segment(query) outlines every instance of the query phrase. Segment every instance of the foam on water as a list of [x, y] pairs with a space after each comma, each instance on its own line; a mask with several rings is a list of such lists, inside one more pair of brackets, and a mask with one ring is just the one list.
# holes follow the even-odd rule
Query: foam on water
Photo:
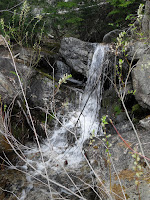
[[[41, 160], [41, 157], [39, 153], [39, 150], [36, 145], [31, 144], [31, 150], [26, 151], [25, 153], [28, 159], [28, 162], [33, 165], [38, 170], [36, 171], [32, 170], [32, 174], [37, 176], [38, 172], [45, 173], [44, 167], [59, 171], [66, 160], [68, 164], [67, 167], [75, 168], [78, 167], [79, 163], [84, 160], [82, 149], [83, 144], [85, 140], [89, 138], [91, 133], [94, 131], [95, 136], [97, 133], [101, 134], [100, 122], [98, 119], [98, 115], [100, 108], [100, 104], [102, 97], [101, 78], [102, 70], [105, 54], [107, 50], [107, 46], [99, 44], [96, 48], [94, 53], [93, 58], [89, 72], [89, 75], [81, 103], [80, 108], [78, 108], [74, 111], [66, 114], [63, 118], [62, 127], [56, 127], [53, 134], [51, 138], [47, 138], [41, 146], [41, 150], [45, 161], [45, 165], [43, 163]], [[66, 134], [67, 130], [75, 130], [76, 128], [81, 131], [75, 136], [78, 138], [73, 146], [69, 146]], [[74, 135], [76, 132], [70, 134]]]

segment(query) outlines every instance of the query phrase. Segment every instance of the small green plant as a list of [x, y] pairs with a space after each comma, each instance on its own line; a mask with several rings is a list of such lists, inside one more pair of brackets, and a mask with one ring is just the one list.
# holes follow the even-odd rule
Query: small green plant
[[8, 105], [4, 104], [4, 112], [6, 112], [7, 106]]
[[[124, 90], [125, 84], [122, 71], [123, 65], [123, 63], [126, 61], [120, 58], [117, 65], [117, 60], [116, 60], [114, 68], [114, 83], [116, 91], [118, 91], [117, 86], [117, 80], [119, 80], [119, 84], [120, 86], [119, 90], [121, 91], [117, 92], [118, 94], [120, 93], [123, 88]], [[129, 42], [127, 40], [126, 36], [126, 32], [124, 31], [122, 32], [121, 32], [117, 38], [116, 47], [116, 57], [121, 52], [123, 55], [126, 60], [127, 54], [126, 56], [126, 51], [129, 44]]]
[[132, 106], [131, 113], [134, 118], [135, 118], [138, 123], [139, 121], [143, 115], [143, 118], [145, 116], [145, 112], [142, 107], [138, 104], [136, 104]]
[[[136, 173], [135, 184], [136, 185], [139, 197], [139, 200], [141, 200], [139, 188], [140, 180], [140, 178], [143, 174], [142, 170], [142, 166], [140, 164], [140, 158], [139, 154], [135, 153], [134, 152], [132, 156], [134, 159], [134, 164], [133, 169], [135, 172]], [[134, 148], [134, 151], [137, 152], [137, 148]]]
[[137, 112], [140, 108], [140, 105], [138, 104], [136, 104], [132, 106], [132, 113], [133, 113]]
[[109, 151], [109, 148], [113, 145], [109, 143], [108, 138], [112, 137], [111, 136], [111, 134], [108, 134], [107, 136], [106, 129], [106, 125], [108, 124], [107, 119], [107, 115], [103, 116], [102, 117], [101, 122], [102, 120], [101, 124], [104, 132], [104, 137], [106, 137], [102, 139], [106, 144], [106, 148], [107, 146], [106, 151], [108, 159], [108, 162], [110, 162], [109, 157], [110, 159], [111, 155]]
[[[119, 36], [117, 38], [116, 49], [119, 49], [117, 48], [122, 47], [122, 51], [125, 51], [127, 49], [128, 43], [125, 39], [126, 33], [124, 30], [123, 32], [119, 33]], [[121, 65], [123, 62], [122, 60], [122, 62]]]
[[127, 94], [131, 94], [135, 95], [136, 91], [137, 90], [131, 90], [127, 92], [129, 93]]
[[73, 76], [70, 74], [68, 75], [67, 73], [65, 74], [64, 75], [62, 78], [61, 77], [58, 83], [60, 87], [62, 83], [68, 83], [66, 81]]
[[137, 19], [139, 23], [140, 21], [140, 24], [143, 17], [143, 12], [144, 4], [140, 4], [138, 9], [137, 12]]
[[116, 105], [114, 108], [114, 111], [116, 116], [120, 114], [122, 110], [121, 109], [120, 105]]
[[[16, 41], [14, 42], [21, 46], [34, 46], [35, 43], [39, 44], [37, 46], [36, 44], [36, 49], [39, 48], [39, 45], [41, 41], [41, 37], [44, 31], [44, 27], [42, 24], [42, 27], [38, 27], [42, 19], [42, 16], [39, 15], [35, 16], [31, 16], [30, 7], [27, 1], [24, 1], [21, 10], [19, 14], [14, 9], [13, 15], [9, 22], [5, 23], [5, 19], [3, 18], [1, 18], [0, 23], [1, 30], [0, 30], [2, 35], [6, 38], [6, 37], [10, 38], [11, 41]], [[37, 31], [36, 28], [38, 28], [38, 33], [35, 31]], [[11, 42], [7, 41], [9, 45], [11, 44], [9, 43]], [[34, 42], [37, 41], [39, 42]], [[36, 32], [36, 36], [35, 34]]]
[[120, 66], [116, 65], [116, 75], [117, 75], [120, 82], [120, 85], [121, 83], [123, 87], [124, 85], [124, 84], [122, 72], [122, 66], [124, 62], [124, 60], [120, 59], [119, 60], [119, 65]]
[[7, 105], [5, 104], [3, 104], [2, 99], [0, 94], [0, 113], [3, 117], [4, 116], [7, 109]]
[[7, 42], [12, 52], [14, 45], [18, 45], [21, 47], [27, 47], [30, 52], [30, 56], [27, 62], [33, 67], [37, 64], [40, 58], [41, 48], [41, 42], [44, 31], [44, 27], [45, 23], [41, 21], [43, 20], [42, 16], [38, 14], [39, 15], [33, 16], [31, 13], [30, 7], [27, 0], [22, 4], [21, 10], [16, 12], [16, 10], [14, 10], [13, 15], [8, 24], [7, 20], [5, 24], [5, 19], [1, 18], [0, 21], [0, 31], [3, 36]]
[[[137, 39], [140, 40], [144, 40], [147, 38], [143, 36], [145, 35], [144, 34], [141, 29], [142, 28], [142, 24], [143, 12], [144, 4], [140, 4], [138, 9], [137, 11], [137, 15], [136, 19], [134, 16], [133, 19], [134, 22], [129, 24], [131, 33], [132, 33], [132, 38], [133, 36]], [[136, 20], [138, 23], [138, 27], [135, 22]]]
[[95, 141], [94, 136], [95, 138], [95, 130], [93, 130], [91, 136], [90, 135], [90, 140], [89, 145], [93, 145], [93, 144]]
[[106, 125], [108, 124], [107, 119], [108, 116], [106, 115], [104, 116], [102, 116], [101, 121], [101, 125], [103, 129], [104, 134], [104, 138], [102, 139], [104, 142], [106, 146], [107, 161], [108, 165], [109, 165], [109, 169], [110, 181], [110, 193], [112, 189], [111, 182], [111, 163], [110, 156], [111, 158], [110, 147], [113, 145], [109, 143], [108, 138], [112, 137], [111, 136], [111, 134], [108, 134], [107, 136], [106, 129]]
[[67, 72], [66, 74], [64, 74], [62, 78], [61, 77], [58, 83], [58, 85], [55, 91], [55, 96], [59, 90], [60, 86], [64, 83], [67, 83], [67, 80], [73, 76], [70, 74], [68, 76]]

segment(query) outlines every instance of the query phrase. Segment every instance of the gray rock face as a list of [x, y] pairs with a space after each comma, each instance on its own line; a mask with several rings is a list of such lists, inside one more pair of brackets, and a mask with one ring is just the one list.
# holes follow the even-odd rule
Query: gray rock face
[[[2, 106], [6, 105], [8, 107], [17, 97], [17, 99], [22, 98], [22, 94], [20, 86], [15, 69], [12, 63], [12, 60], [8, 58], [0, 57], [0, 100], [1, 98], [0, 102]], [[8, 140], [4, 137], [8, 134], [7, 131], [8, 131], [7, 128], [4, 128], [4, 117], [2, 111], [0, 114], [0, 153], [5, 152], [10, 152], [11, 148], [7, 141]], [[16, 63], [17, 70], [19, 74], [19, 76], [23, 85], [24, 91], [28, 90], [27, 89], [28, 84], [31, 73], [32, 75], [33, 70], [22, 64], [20, 64]]]
[[[7, 104], [11, 103], [11, 101], [15, 98], [13, 97], [17, 97], [17, 95], [20, 95], [21, 88], [20, 87], [16, 72], [15, 71], [14, 67], [12, 63], [11, 59], [0, 57], [0, 93], [2, 101], [6, 103]], [[27, 86], [29, 78], [31, 75], [33, 71], [32, 69], [22, 64], [18, 64], [16, 63], [18, 74], [19, 72], [19, 76], [23, 84]]]
[[68, 38], [64, 38], [61, 43], [60, 51], [59, 51], [61, 55], [65, 60], [66, 64], [72, 68], [73, 70], [86, 76], [88, 75], [89, 66], [91, 62], [94, 50], [96, 45], [91, 43], [85, 42], [75, 38], [70, 37]]
[[148, 44], [144, 42], [137, 41], [133, 43], [131, 41], [130, 46], [130, 48], [128, 52], [128, 58], [137, 60], [138, 59], [140, 59], [143, 54], [149, 54], [150, 52], [149, 46]]
[[150, 1], [146, 1], [145, 7], [145, 11], [144, 16], [142, 22], [142, 28], [143, 34], [144, 32], [146, 36], [149, 36], [150, 31], [149, 33], [150, 29]]
[[61, 61], [57, 61], [57, 71], [55, 75], [55, 77], [60, 78], [62, 78], [64, 74], [65, 74], [68, 73], [66, 74], [71, 74], [71, 71], [68, 65], [67, 65]]
[[[97, 187], [101, 195], [102, 190], [106, 191], [110, 186], [110, 177], [111, 179], [111, 187], [112, 189], [111, 198], [104, 192], [103, 192], [105, 200], [113, 199], [113, 200], [122, 198], [125, 199], [123, 195], [121, 187], [118, 180], [116, 172], [117, 172], [123, 187], [125, 195], [128, 196], [128, 200], [138, 199], [138, 194], [137, 189], [135, 184], [136, 176], [136, 172], [133, 168], [135, 159], [132, 156], [131, 149], [130, 151], [122, 139], [116, 135], [112, 135], [108, 141], [112, 145], [109, 149], [109, 153], [111, 153], [111, 158], [109, 163], [109, 157], [107, 157], [106, 149], [103, 142], [99, 140], [94, 143], [89, 147], [89, 143], [85, 149], [85, 150], [92, 166], [99, 178], [97, 178]], [[146, 180], [141, 177], [140, 180], [139, 189], [141, 200], [150, 200], [150, 184]], [[143, 145], [145, 156], [149, 158], [150, 157], [149, 144], [146, 142], [149, 141], [150, 137], [149, 131], [139, 130], [139, 136], [142, 144], [147, 144]], [[122, 138], [133, 148], [136, 146], [137, 142], [134, 131], [128, 131], [130, 132], [125, 132], [121, 134]], [[146, 164], [141, 157], [140, 164], [144, 175], [148, 174], [148, 167], [143, 166]], [[137, 152], [141, 152], [140, 151], [139, 145], [137, 151]], [[116, 173], [114, 170], [113, 165], [115, 167]], [[119, 198], [116, 198], [118, 194]], [[111, 169], [111, 175], [110, 172], [110, 167]], [[100, 180], [102, 181], [100, 184]]]
[[115, 41], [113, 40], [117, 40], [116, 39], [121, 31], [121, 30], [116, 29], [116, 30], [111, 31], [104, 36], [103, 41], [105, 43], [110, 43]]
[[50, 79], [39, 74], [37, 74], [33, 77], [32, 77], [30, 85], [30, 89], [28, 93], [29, 98], [33, 105], [39, 106], [43, 107], [49, 105], [51, 101], [53, 90], [53, 83], [51, 79], [50, 81]]
[[[53, 89], [52, 91], [53, 84], [52, 80], [48, 78], [43, 75], [38, 73], [33, 69], [31, 67], [27, 67], [26, 65], [16, 63], [17, 69], [18, 72], [25, 92], [27, 94], [27, 98], [28, 100], [32, 100], [33, 105], [37, 105], [42, 106], [47, 105], [48, 102], [52, 94]], [[8, 106], [12, 101], [15, 97], [23, 96], [22, 95], [22, 94], [18, 79], [13, 65], [11, 59], [1, 57], [0, 60], [0, 93], [2, 102], [7, 104]]]
[[147, 117], [139, 121], [140, 125], [144, 128], [148, 130], [150, 130], [150, 116], [147, 116]]
[[150, 63], [149, 59], [150, 55], [149, 54], [147, 55], [143, 55], [139, 61], [138, 61], [136, 66], [133, 70], [132, 72], [133, 86], [134, 90], [136, 90], [135, 97], [138, 102], [142, 107], [146, 108], [150, 108]]

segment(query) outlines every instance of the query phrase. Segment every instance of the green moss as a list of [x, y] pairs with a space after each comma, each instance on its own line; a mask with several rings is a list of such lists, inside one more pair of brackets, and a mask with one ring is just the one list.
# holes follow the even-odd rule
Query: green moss
[[120, 105], [115, 105], [114, 109], [115, 115], [118, 115], [122, 112], [121, 107]]
[[134, 104], [136, 105], [132, 106], [132, 113], [138, 112], [140, 109], [140, 105], [138, 104]]
[[132, 120], [134, 124], [137, 124], [139, 121], [139, 119], [135, 118], [132, 119]]
[[134, 116], [135, 119], [141, 119], [141, 117], [142, 117], [144, 113], [146, 113], [146, 111], [144, 111], [144, 109], [138, 104], [136, 104], [132, 106], [132, 108], [131, 112]]

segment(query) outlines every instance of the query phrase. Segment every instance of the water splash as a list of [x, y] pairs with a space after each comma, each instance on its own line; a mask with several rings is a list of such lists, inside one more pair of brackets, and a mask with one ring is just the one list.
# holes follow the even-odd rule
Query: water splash
[[[83, 97], [83, 103], [82, 101], [83, 106], [83, 110], [81, 119], [80, 119], [82, 126], [83, 132], [82, 136], [83, 140], [83, 142], [87, 139], [89, 138], [90, 133], [94, 131], [94, 132], [96, 136], [99, 130], [101, 133], [100, 127], [100, 123], [98, 119], [98, 116], [101, 105], [102, 95], [102, 85], [101, 78], [103, 70], [103, 67], [105, 59], [105, 54], [108, 48], [106, 45], [99, 44], [96, 48], [95, 52], [94, 53], [90, 69], [89, 70], [89, 74], [88, 78]], [[84, 119], [84, 121], [82, 121], [82, 116]]]
[[[99, 132], [101, 134], [100, 122], [98, 118], [100, 107], [102, 96], [102, 86], [101, 77], [103, 70], [103, 65], [105, 61], [105, 54], [107, 51], [107, 45], [98, 44], [96, 48], [93, 57], [91, 65], [89, 70], [89, 74], [84, 93], [79, 95], [80, 97], [82, 94], [82, 99], [80, 107], [73, 111], [66, 114], [63, 118], [62, 127], [56, 127], [53, 134], [51, 138], [45, 140], [44, 144], [41, 147], [45, 160], [46, 166], [54, 170], [59, 170], [59, 164], [62, 171], [61, 166], [64, 162], [66, 159], [69, 167], [74, 168], [78, 167], [79, 163], [83, 160], [82, 149], [84, 141], [89, 138], [94, 129], [95, 135]], [[34, 161], [29, 158], [28, 162], [35, 165], [38, 171], [44, 172], [44, 168], [43, 164], [40, 160], [40, 157], [34, 157]], [[72, 135], [76, 140], [72, 146], [68, 143], [67, 132], [72, 129]], [[33, 158], [32, 154], [36, 154], [39, 150], [34, 146], [31, 151], [26, 151], [26, 156], [30, 155]], [[37, 172], [33, 172], [35, 176]], [[75, 130], [77, 130], [77, 134]]]

